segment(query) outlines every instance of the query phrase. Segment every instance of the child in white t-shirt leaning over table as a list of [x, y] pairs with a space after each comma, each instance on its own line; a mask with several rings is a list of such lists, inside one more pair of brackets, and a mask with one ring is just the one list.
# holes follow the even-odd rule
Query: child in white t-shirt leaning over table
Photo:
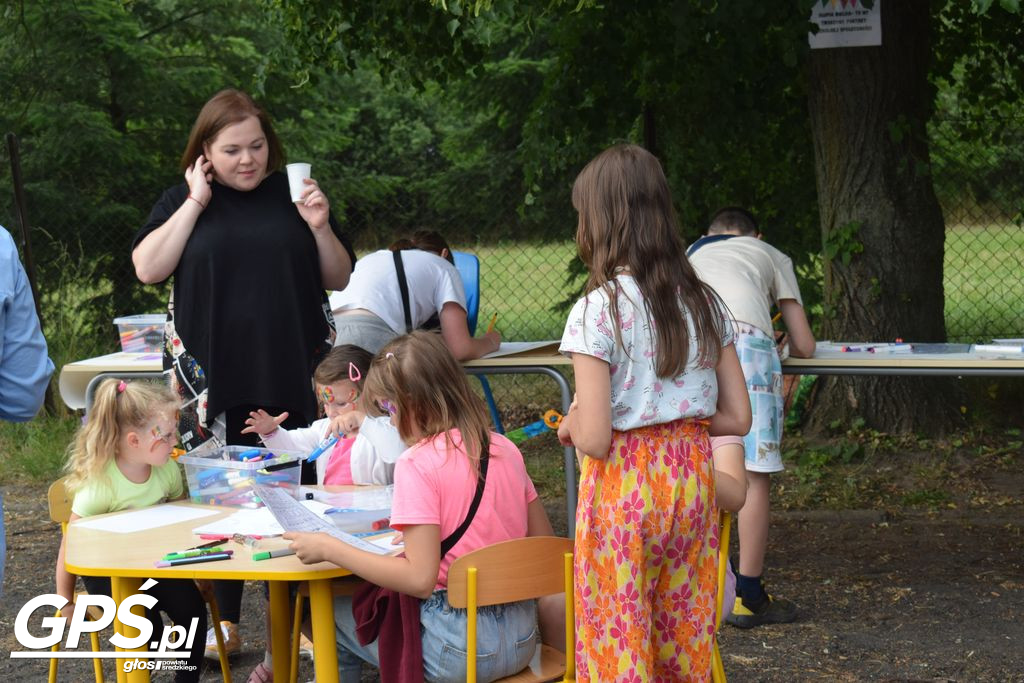
[[783, 470], [780, 448], [783, 420], [781, 357], [773, 333], [771, 310], [773, 305], [778, 307], [788, 334], [788, 353], [797, 357], [813, 357], [815, 342], [803, 306], [791, 259], [780, 251], [763, 241], [756, 219], [749, 211], [738, 207], [728, 207], [718, 211], [712, 218], [706, 235], [691, 245], [687, 254], [699, 277], [714, 288], [729, 309], [736, 337], [736, 345], [750, 397], [753, 419], [752, 426], [744, 440], [745, 462], [749, 485], [746, 500], [738, 516], [739, 553], [740, 557], [737, 579], [737, 598], [728, 623], [745, 629], [765, 623], [788, 623], [796, 618], [796, 607], [792, 602], [771, 597], [764, 589], [762, 575], [768, 536], [770, 509], [770, 473]]
[[386, 485], [392, 483], [395, 462], [407, 447], [388, 417], [369, 416], [359, 408], [362, 389], [372, 358], [370, 352], [353, 345], [342, 345], [332, 349], [318, 366], [314, 374], [317, 394], [326, 415], [306, 428], [288, 430], [278, 426], [287, 418], [287, 413], [273, 417], [262, 410], [252, 412], [243, 433], [257, 432], [267, 447], [311, 453], [322, 445], [325, 451], [316, 459], [318, 482], [322, 484], [369, 484]]

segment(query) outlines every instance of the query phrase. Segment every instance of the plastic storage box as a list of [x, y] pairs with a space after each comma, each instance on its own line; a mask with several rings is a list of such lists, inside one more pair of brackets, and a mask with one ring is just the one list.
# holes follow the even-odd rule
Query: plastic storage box
[[221, 505], [235, 507], [258, 508], [264, 505], [252, 490], [252, 484], [257, 483], [266, 486], [278, 486], [286, 488], [293, 497], [298, 498], [300, 482], [301, 460], [306, 456], [301, 452], [241, 446], [225, 446], [208, 452], [182, 455], [177, 460], [185, 466], [190, 498], [193, 503]]
[[166, 314], [140, 314], [116, 318], [113, 322], [118, 326], [122, 351], [132, 353], [161, 353]]

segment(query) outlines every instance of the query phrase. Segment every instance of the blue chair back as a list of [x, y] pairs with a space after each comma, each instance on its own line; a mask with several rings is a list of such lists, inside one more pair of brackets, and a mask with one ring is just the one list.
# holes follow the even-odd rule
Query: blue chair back
[[[479, 260], [476, 255], [465, 252], [453, 251], [452, 254], [455, 266], [461, 276], [466, 296], [467, 323], [470, 336], [475, 336], [478, 318], [480, 292], [479, 269]], [[487, 378], [482, 375], [477, 375], [482, 387], [485, 399], [496, 431], [503, 434], [504, 428]]]
[[467, 320], [470, 336], [474, 336], [477, 324], [478, 316], [480, 287], [479, 282], [479, 258], [474, 254], [457, 251], [452, 251], [454, 264], [461, 277], [465, 292], [467, 305]]

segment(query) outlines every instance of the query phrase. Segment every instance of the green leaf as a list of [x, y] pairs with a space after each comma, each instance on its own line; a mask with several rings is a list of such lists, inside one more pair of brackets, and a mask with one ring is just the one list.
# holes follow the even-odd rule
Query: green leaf
[[450, 36], [454, 36], [457, 30], [460, 25], [460, 21], [457, 19], [451, 19], [447, 24], [447, 29]]
[[1015, 13], [1020, 13], [1020, 0], [1000, 0], [1000, 5], [1007, 11]]

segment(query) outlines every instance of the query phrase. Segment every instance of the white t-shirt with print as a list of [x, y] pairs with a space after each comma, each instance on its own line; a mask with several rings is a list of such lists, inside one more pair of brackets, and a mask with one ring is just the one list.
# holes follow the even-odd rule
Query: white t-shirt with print
[[[404, 334], [406, 330], [401, 294], [396, 272], [393, 254], [390, 250], [379, 250], [357, 260], [349, 282], [345, 289], [330, 294], [330, 305], [335, 314], [347, 309], [366, 309], [377, 315], [397, 333]], [[433, 253], [420, 250], [402, 250], [402, 259], [409, 292], [412, 327], [418, 328], [442, 308], [445, 303], [453, 302], [466, 309], [466, 298], [461, 278], [455, 267], [445, 259]]]
[[[623, 345], [617, 347], [608, 296], [600, 287], [575, 303], [569, 315], [559, 349], [564, 354], [580, 353], [607, 361], [610, 373], [613, 429], [622, 431], [649, 425], [665, 423], [682, 418], [705, 418], [715, 414], [718, 390], [715, 367], [702, 367], [697, 364], [697, 341], [689, 313], [685, 314], [689, 331], [690, 357], [682, 374], [672, 378], [658, 378], [656, 371], [653, 326], [643, 307], [640, 290], [631, 275], [619, 274], [613, 284], [617, 283], [617, 303], [621, 321], [619, 326]], [[734, 335], [723, 314], [721, 343], [723, 347], [732, 342]]]

